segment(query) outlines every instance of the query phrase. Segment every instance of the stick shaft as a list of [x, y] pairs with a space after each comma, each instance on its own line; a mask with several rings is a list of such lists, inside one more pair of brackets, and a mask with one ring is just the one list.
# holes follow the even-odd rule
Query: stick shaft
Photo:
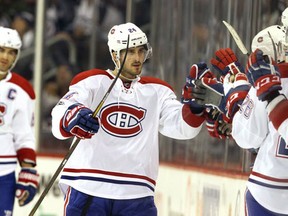
[[[45, 197], [48, 193], [54, 183], [62, 170], [70, 157], [76, 148], [79, 143], [81, 139], [80, 138], [76, 138], [74, 142], [72, 144], [70, 148], [60, 164], [55, 172], [47, 185], [29, 214], [29, 216], [33, 216], [39, 207]], [[94, 118], [97, 115], [104, 103], [108, 97], [116, 82], [120, 75], [127, 57], [127, 51], [129, 47], [129, 43], [130, 37], [128, 34], [127, 45], [124, 58], [120, 68], [117, 74], [107, 91], [98, 105], [94, 111], [92, 115]]]
[[247, 49], [239, 36], [235, 29], [230, 24], [223, 20], [224, 21], [222, 21], [232, 36], [238, 47], [241, 51], [243, 54], [248, 55], [249, 55], [249, 53]]

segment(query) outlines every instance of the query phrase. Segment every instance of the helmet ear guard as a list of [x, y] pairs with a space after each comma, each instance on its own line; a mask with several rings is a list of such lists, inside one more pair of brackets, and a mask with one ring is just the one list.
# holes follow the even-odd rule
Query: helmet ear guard
[[286, 42], [286, 31], [284, 26], [274, 25], [271, 26], [266, 28], [257, 33], [255, 37], [254, 37], [252, 41], [251, 48], [252, 52], [256, 50], [256, 49], [260, 49], [263, 51], [264, 55], [268, 55], [272, 57], [277, 63], [284, 62], [282, 61], [288, 62], [288, 59], [286, 60], [288, 53], [288, 45]]
[[20, 51], [22, 46], [22, 42], [20, 37], [17, 31], [13, 29], [7, 28], [0, 26], [0, 36], [1, 34], [0, 41], [0, 47], [4, 47], [11, 48], [17, 50], [17, 55], [13, 63], [9, 69], [11, 70], [16, 64], [18, 60], [20, 55]]
[[131, 23], [126, 23], [124, 24], [116, 25], [111, 28], [108, 34], [108, 45], [111, 56], [114, 63], [117, 69], [118, 68], [119, 70], [119, 67], [114, 59], [113, 54], [114, 51], [116, 55], [116, 60], [119, 61], [120, 57], [120, 51], [127, 48], [127, 39], [129, 34], [130, 36], [129, 43], [129, 47], [128, 48], [136, 47], [144, 45], [147, 52], [144, 61], [150, 57], [151, 57], [152, 53], [152, 49], [148, 42], [148, 40], [146, 34], [138, 27], [135, 24]]

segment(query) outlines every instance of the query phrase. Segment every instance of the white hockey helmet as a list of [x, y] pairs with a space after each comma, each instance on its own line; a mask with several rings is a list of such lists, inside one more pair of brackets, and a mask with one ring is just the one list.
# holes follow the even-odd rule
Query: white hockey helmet
[[113, 26], [110, 30], [108, 34], [108, 45], [110, 53], [112, 57], [112, 59], [117, 68], [121, 67], [114, 61], [112, 53], [116, 51], [116, 57], [119, 61], [120, 57], [120, 51], [127, 48], [127, 41], [128, 35], [130, 35], [129, 44], [129, 48], [145, 45], [145, 47], [147, 51], [144, 61], [152, 56], [152, 49], [148, 42], [148, 40], [146, 34], [138, 27], [134, 24], [129, 22], [127, 23]]
[[17, 50], [17, 54], [16, 58], [14, 62], [9, 69], [11, 70], [14, 67], [18, 60], [20, 55], [20, 51], [22, 44], [21, 38], [20, 37], [17, 31], [13, 29], [7, 28], [0, 26], [0, 47], [5, 47], [15, 49]]
[[283, 25], [283, 26], [287, 28], [288, 26], [288, 6], [282, 13], [281, 17], [281, 21]]
[[266, 28], [257, 33], [257, 35], [253, 38], [251, 46], [252, 53], [253, 52], [257, 49], [261, 49], [263, 51], [264, 55], [268, 55], [272, 57], [277, 63], [285, 61], [286, 63], [286, 56], [288, 53], [288, 45], [285, 41], [286, 36], [286, 32], [284, 26], [274, 25], [271, 26]]

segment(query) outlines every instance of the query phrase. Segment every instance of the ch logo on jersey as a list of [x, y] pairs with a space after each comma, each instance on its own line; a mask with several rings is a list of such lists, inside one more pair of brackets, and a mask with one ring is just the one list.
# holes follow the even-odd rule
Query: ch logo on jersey
[[108, 133], [114, 136], [121, 137], [125, 138], [135, 136], [141, 132], [142, 131], [142, 127], [141, 122], [145, 117], [146, 113], [146, 110], [140, 107], [137, 107], [130, 104], [120, 103], [115, 103], [105, 106], [102, 110], [100, 116], [102, 129]]

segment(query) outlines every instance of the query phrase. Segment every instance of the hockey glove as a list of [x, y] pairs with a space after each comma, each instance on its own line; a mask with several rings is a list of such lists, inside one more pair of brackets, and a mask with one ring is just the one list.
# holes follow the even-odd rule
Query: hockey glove
[[239, 109], [249, 91], [251, 87], [245, 74], [241, 73], [239, 73], [234, 76], [233, 74], [233, 80], [230, 79], [229, 74], [227, 74], [224, 80], [223, 86], [229, 85], [229, 87], [224, 87], [225, 91], [229, 91], [225, 94], [225, 99], [224, 97], [225, 103], [225, 110], [226, 116], [228, 120], [225, 121], [230, 122], [232, 122], [233, 118], [235, 114]]
[[220, 49], [215, 52], [216, 57], [211, 59], [210, 62], [215, 69], [223, 76], [224, 76], [228, 73], [232, 74], [236, 74], [241, 72], [244, 73], [244, 69], [240, 63], [239, 63], [238, 59], [235, 54], [230, 48], [225, 48], [227, 49]]
[[33, 199], [36, 194], [39, 181], [39, 175], [35, 169], [29, 168], [22, 168], [19, 174], [17, 183], [16, 184], [16, 198], [18, 198], [19, 205], [22, 206], [26, 205], [27, 204]]
[[204, 77], [205, 78], [195, 80], [195, 86], [196, 86], [195, 90], [192, 94], [198, 104], [208, 106], [214, 106], [219, 107], [221, 100], [224, 95], [224, 93], [223, 84], [215, 79], [208, 78]]
[[249, 80], [249, 81], [256, 90], [256, 94], [257, 94], [259, 100], [263, 101], [267, 100], [270, 101], [272, 100], [279, 95], [279, 90], [283, 89], [282, 88], [281, 86], [280, 75], [276, 62], [272, 60], [273, 59], [269, 56], [263, 56], [263, 52], [261, 50], [257, 49], [249, 56], [249, 58], [248, 62], [246, 66], [246, 74]]
[[186, 83], [182, 90], [182, 94], [181, 101], [184, 104], [188, 104], [190, 107], [192, 113], [197, 114], [203, 114], [203, 112], [205, 108], [202, 104], [198, 104], [197, 101], [201, 101], [204, 96], [205, 98], [205, 89], [200, 88], [196, 87], [195, 83], [194, 83], [196, 79], [199, 79], [204, 77], [213, 78], [215, 77], [208, 67], [206, 63], [202, 62], [203, 63], [193, 64], [190, 69], [189, 74], [186, 78]]
[[191, 112], [195, 114], [203, 114], [203, 112], [205, 108], [204, 106], [199, 104], [196, 102], [197, 98], [193, 97], [193, 91], [198, 91], [197, 95], [198, 93], [199, 95], [201, 90], [202, 92], [202, 89], [198, 89], [195, 87], [190, 87], [186, 85], [185, 85], [182, 90], [182, 92], [181, 103], [186, 104], [188, 104], [190, 107]]
[[78, 103], [79, 104], [74, 104], [69, 107], [65, 113], [63, 118], [62, 119], [62, 126], [65, 131], [81, 139], [90, 138], [96, 133], [98, 132], [99, 128], [99, 122], [98, 118], [96, 118], [92, 117], [93, 112], [88, 108], [83, 105]]
[[219, 116], [216, 120], [210, 119], [206, 119], [206, 127], [208, 131], [210, 136], [216, 138], [221, 139], [225, 139], [230, 137], [231, 136], [232, 126], [231, 124], [226, 122], [222, 120], [222, 114], [221, 112]]
[[247, 95], [249, 91], [250, 87], [246, 85], [242, 85], [235, 88], [232, 88], [225, 97], [226, 103], [226, 110], [227, 108], [226, 114], [228, 118], [231, 122], [232, 121], [235, 114], [239, 109]]
[[218, 107], [220, 104], [221, 100], [224, 95], [223, 90], [223, 84], [214, 79], [204, 77], [200, 80], [195, 80], [194, 82], [194, 86], [190, 87], [186, 85], [183, 88], [182, 93], [181, 102], [185, 104], [189, 104], [191, 108], [191, 111], [196, 114], [202, 112], [205, 108], [210, 107], [210, 106], [219, 108]]
[[189, 86], [194, 86], [194, 82], [196, 79], [200, 79], [204, 77], [209, 78], [216, 78], [215, 76], [207, 66], [207, 64], [203, 62], [200, 63], [192, 65], [190, 69], [189, 75], [186, 78], [186, 85]]

